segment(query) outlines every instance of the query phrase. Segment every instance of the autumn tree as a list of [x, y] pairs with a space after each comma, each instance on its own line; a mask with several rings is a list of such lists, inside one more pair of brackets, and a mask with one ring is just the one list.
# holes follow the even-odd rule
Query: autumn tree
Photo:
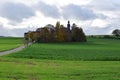
[[49, 34], [49, 30], [48, 29], [44, 27], [45, 28], [41, 28], [40, 35], [39, 39], [38, 37], [39, 40], [37, 41], [42, 42], [48, 42], [49, 40], [49, 36], [50, 38]]
[[57, 40], [59, 42], [65, 42], [66, 34], [66, 33], [65, 29], [63, 25], [61, 25], [58, 31]]
[[46, 27], [49, 32], [48, 36], [49, 35], [48, 41], [49, 39], [49, 42], [54, 42], [55, 40], [55, 27], [51, 24], [49, 24], [45, 26], [45, 29]]
[[36, 41], [36, 32], [34, 31], [29, 31], [28, 33], [30, 42], [32, 42]]
[[58, 35], [60, 27], [60, 23], [61, 22], [57, 21], [55, 27], [55, 33], [54, 37], [56, 42], [58, 41]]
[[57, 21], [55, 27], [56, 31], [57, 30], [60, 28], [60, 23], [61, 22]]

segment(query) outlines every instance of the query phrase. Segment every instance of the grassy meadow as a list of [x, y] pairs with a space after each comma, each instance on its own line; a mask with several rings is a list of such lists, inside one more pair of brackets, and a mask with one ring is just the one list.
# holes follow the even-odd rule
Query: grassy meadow
[[36, 59], [40, 59], [55, 60], [72, 60], [77, 61], [75, 60], [82, 61], [80, 60], [84, 61], [88, 60], [87, 61], [91, 60], [96, 61], [119, 61], [120, 59], [120, 40], [106, 39], [99, 39], [89, 38], [87, 43], [81, 43], [77, 42], [76, 44], [76, 42], [70, 43], [46, 43], [34, 44], [19, 52], [14, 53], [6, 56], [9, 56], [7, 57], [20, 58]]
[[18, 38], [10, 37], [3, 37], [5, 38], [0, 38], [0, 52], [3, 51], [9, 50], [20, 46], [22, 45], [22, 38]]
[[102, 39], [92, 38], [88, 38], [88, 42], [84, 43], [78, 43], [80, 42], [72, 43], [46, 43], [34, 44], [26, 48], [21, 51], [7, 55], [0, 57], [0, 80], [120, 80], [120, 40], [108, 39]]
[[75, 61], [57, 60], [49, 60], [31, 59], [25, 59], [5, 58], [1, 58], [0, 61], [0, 80], [120, 80], [120, 62], [118, 61]]

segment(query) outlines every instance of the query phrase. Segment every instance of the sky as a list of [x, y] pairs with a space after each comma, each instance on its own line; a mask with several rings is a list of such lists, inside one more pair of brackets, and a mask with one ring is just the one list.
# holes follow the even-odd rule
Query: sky
[[23, 36], [25, 32], [35, 30], [40, 27], [43, 27], [48, 24], [52, 24], [55, 25], [58, 20], [59, 22], [65, 26], [67, 25], [67, 21], [70, 20], [71, 25], [75, 22], [78, 27], [82, 27], [86, 35], [96, 35], [111, 34], [114, 29], [120, 29], [120, 0], [0, 0], [0, 36], [12, 36], [19, 37]]

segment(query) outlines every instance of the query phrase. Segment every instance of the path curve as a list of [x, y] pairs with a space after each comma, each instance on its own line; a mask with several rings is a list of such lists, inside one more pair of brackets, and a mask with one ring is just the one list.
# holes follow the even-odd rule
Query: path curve
[[[11, 50], [0, 52], [0, 56], [1, 56], [12, 53], [19, 51], [25, 48], [25, 46], [22, 46], [15, 48]], [[31, 45], [33, 43], [30, 43], [27, 45]]]

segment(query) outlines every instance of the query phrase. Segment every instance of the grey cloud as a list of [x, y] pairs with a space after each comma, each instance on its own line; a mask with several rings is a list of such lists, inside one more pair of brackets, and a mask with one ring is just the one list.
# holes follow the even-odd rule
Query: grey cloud
[[99, 14], [101, 13], [97, 14], [96, 13], [97, 18], [102, 19], [107, 19], [108, 17], [103, 14]]
[[100, 28], [97, 26], [95, 27], [90, 27], [86, 29], [84, 29], [86, 34], [89, 35], [102, 35], [111, 34], [111, 32], [113, 29], [113, 27]]
[[21, 21], [25, 18], [28, 18], [35, 15], [34, 10], [33, 10], [29, 7], [23, 4], [19, 3], [13, 3], [9, 2], [4, 4], [0, 7], [0, 16], [4, 17], [10, 20], [10, 21], [17, 22], [23, 22]]
[[77, 5], [72, 4], [62, 7], [62, 12], [63, 18], [67, 19], [74, 18], [72, 19], [85, 20], [91, 20], [96, 18], [97, 17], [95, 13], [94, 15], [94, 12], [91, 10], [84, 7], [79, 6]]
[[39, 11], [40, 9], [40, 12], [42, 12], [44, 16], [55, 18], [60, 18], [60, 16], [59, 9], [54, 5], [50, 5], [43, 2], [39, 2], [36, 7]]
[[120, 23], [112, 23], [108, 24], [106, 27], [102, 28], [98, 27], [100, 26], [92, 27], [92, 26], [84, 28], [86, 34], [89, 35], [100, 35], [104, 34], [102, 35], [108, 34], [112, 34], [112, 31], [116, 29], [120, 29]]
[[27, 28], [21, 28], [13, 29], [9, 29], [2, 26], [4, 25], [0, 25], [0, 36], [10, 36], [19, 37], [23, 37], [25, 32], [29, 31], [28, 30]]
[[8, 30], [4, 28], [2, 24], [0, 24], [0, 36], [5, 36], [9, 35], [9, 31]]
[[120, 0], [93, 0], [86, 6], [91, 7], [92, 7], [96, 9], [107, 11], [119, 11], [120, 9]]
[[23, 37], [25, 32], [28, 32], [28, 28], [15, 28], [17, 29], [12, 29], [11, 31], [13, 35], [11, 36], [16, 36]]

